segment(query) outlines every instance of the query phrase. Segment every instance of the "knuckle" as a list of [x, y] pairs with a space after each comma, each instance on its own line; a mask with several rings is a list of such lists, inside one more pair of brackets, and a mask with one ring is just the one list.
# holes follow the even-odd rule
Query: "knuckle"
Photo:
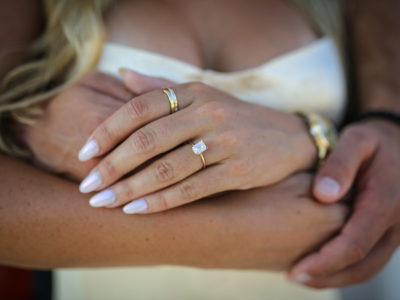
[[223, 145], [228, 148], [231, 149], [240, 145], [239, 138], [239, 137], [236, 133], [232, 132], [226, 132], [222, 134], [221, 134], [219, 138], [220, 145]]
[[169, 162], [165, 161], [161, 161], [157, 163], [156, 168], [156, 177], [157, 181], [162, 182], [164, 182], [172, 180], [174, 176], [174, 171], [172, 166]]
[[113, 135], [110, 131], [108, 125], [105, 123], [104, 123], [100, 125], [94, 134], [94, 138], [98, 141], [101, 141], [106, 143], [106, 144], [111, 142], [113, 139]]
[[193, 92], [202, 92], [206, 91], [209, 87], [204, 83], [203, 82], [195, 81], [196, 82], [192, 82], [188, 83], [188, 90], [192, 91]]
[[105, 158], [102, 163], [100, 169], [100, 173], [105, 175], [107, 179], [108, 178], [115, 178], [115, 177], [117, 174], [117, 169], [114, 164], [110, 158]]
[[148, 110], [148, 103], [140, 99], [133, 99], [126, 104], [126, 110], [129, 117], [133, 119], [141, 118], [145, 116], [147, 114]]
[[232, 163], [229, 169], [229, 174], [234, 177], [246, 177], [251, 171], [251, 166], [249, 162], [244, 160], [237, 160]]
[[219, 123], [220, 122], [224, 122], [228, 117], [229, 116], [228, 109], [223, 103], [218, 101], [212, 100], [213, 101], [208, 101], [203, 104], [199, 107], [199, 114], [204, 117], [208, 120]]
[[118, 184], [118, 188], [116, 188], [116, 193], [118, 194], [117, 201], [120, 200], [131, 200], [135, 198], [134, 190], [131, 185], [129, 181], [123, 181]]
[[360, 243], [355, 242], [354, 241], [347, 252], [348, 256], [348, 257], [351, 262], [357, 262], [362, 260], [366, 257], [367, 253], [367, 250], [365, 246]]
[[172, 205], [165, 195], [161, 193], [157, 197], [156, 202], [160, 211], [167, 210], [173, 207], [172, 206]]
[[187, 201], [190, 201], [197, 198], [198, 193], [194, 185], [190, 183], [184, 183], [178, 188], [180, 189], [180, 193], [183, 199]]
[[139, 152], [148, 152], [154, 149], [155, 145], [155, 134], [152, 130], [148, 129], [144, 129], [137, 131], [133, 136], [132, 142], [134, 149], [135, 149]]

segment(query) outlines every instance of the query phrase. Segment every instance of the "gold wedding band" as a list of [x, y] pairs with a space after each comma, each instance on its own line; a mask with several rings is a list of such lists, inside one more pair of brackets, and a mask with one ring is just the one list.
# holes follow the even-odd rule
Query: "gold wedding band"
[[171, 88], [163, 88], [162, 90], [167, 96], [170, 103], [171, 114], [172, 113], [176, 112], [179, 110], [178, 101], [175, 93], [173, 89]]
[[203, 169], [206, 168], [206, 161], [202, 153], [208, 149], [204, 142], [202, 140], [197, 143], [196, 144], [191, 141], [189, 141], [189, 143], [192, 147], [192, 151], [197, 155], [200, 156], [203, 165]]

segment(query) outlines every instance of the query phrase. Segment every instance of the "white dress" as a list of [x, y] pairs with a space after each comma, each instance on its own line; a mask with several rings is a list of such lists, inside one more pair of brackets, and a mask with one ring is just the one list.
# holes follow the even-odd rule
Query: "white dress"
[[[329, 37], [325, 37], [306, 46], [280, 56], [254, 68], [238, 72], [222, 73], [209, 70], [203, 70], [195, 66], [170, 57], [138, 49], [115, 44], [106, 44], [98, 66], [98, 70], [117, 76], [119, 67], [129, 68], [147, 75], [165, 78], [177, 83], [192, 81], [201, 81], [232, 94], [241, 100], [251, 102], [281, 110], [291, 111], [298, 109], [316, 112], [324, 115], [339, 124], [344, 112], [346, 93], [343, 67], [333, 40]], [[335, 299], [336, 295], [333, 290], [313, 291], [288, 283], [284, 278], [284, 274], [258, 271], [206, 270], [184, 267], [161, 266], [157, 267], [58, 270], [55, 273], [55, 299], [60, 300], [144, 299], [165, 300], [171, 299], [176, 300], [198, 299], [219, 300], [298, 299]]]

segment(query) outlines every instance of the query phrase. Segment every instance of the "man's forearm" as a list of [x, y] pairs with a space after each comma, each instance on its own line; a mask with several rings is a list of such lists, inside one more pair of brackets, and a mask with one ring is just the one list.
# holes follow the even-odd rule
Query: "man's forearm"
[[388, 110], [400, 113], [400, 0], [385, 0], [381, 1], [373, 0], [352, 0], [350, 7], [350, 21], [351, 39], [350, 43], [353, 48], [354, 61], [356, 68], [356, 77], [361, 111], [376, 110]]

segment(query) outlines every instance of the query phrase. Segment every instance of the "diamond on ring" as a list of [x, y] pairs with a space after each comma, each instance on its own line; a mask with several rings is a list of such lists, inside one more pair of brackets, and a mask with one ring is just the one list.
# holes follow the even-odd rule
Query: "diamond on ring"
[[206, 145], [203, 141], [202, 139], [201, 141], [200, 141], [192, 146], [192, 149], [195, 154], [198, 155], [202, 154], [202, 153], [208, 149]]

